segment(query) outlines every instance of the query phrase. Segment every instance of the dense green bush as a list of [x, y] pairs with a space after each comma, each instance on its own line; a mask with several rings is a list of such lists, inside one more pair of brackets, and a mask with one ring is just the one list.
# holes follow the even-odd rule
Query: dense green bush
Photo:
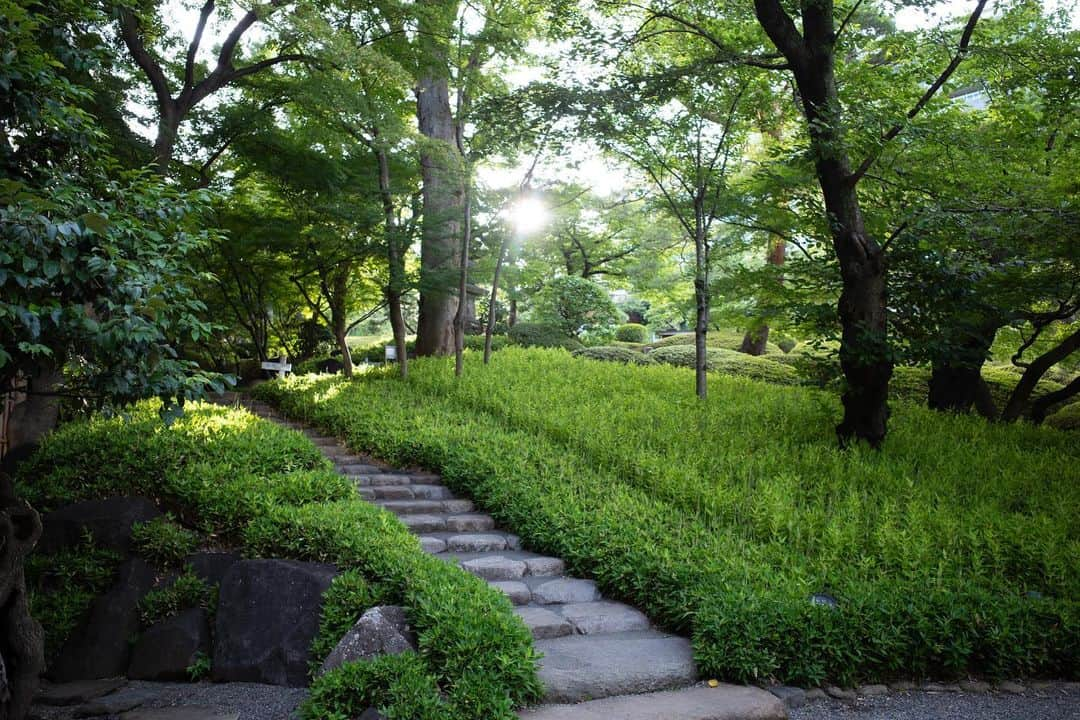
[[[921, 366], [897, 366], [894, 371], [889, 390], [891, 398], [925, 405], [927, 402], [931, 372], [930, 368]], [[998, 410], [1002, 410], [1020, 379], [1020, 375], [1004, 366], [985, 365], [982, 370], [982, 376], [986, 382], [992, 398]], [[1033, 398], [1060, 389], [1062, 385], [1052, 380], [1044, 379], [1037, 384]]]
[[[757, 357], [719, 348], [706, 348], [706, 366], [708, 370], [730, 375], [736, 375], [765, 381], [776, 384], [796, 385], [800, 383], [800, 378], [793, 368], [764, 357]], [[673, 345], [655, 349], [647, 356], [657, 362], [691, 368], [695, 367], [696, 351], [692, 345]]]
[[643, 325], [635, 323], [629, 323], [618, 326], [616, 330], [615, 335], [615, 339], [623, 342], [636, 343], [645, 343], [649, 341], [648, 333], [648, 329]]
[[312, 644], [311, 653], [313, 670], [318, 669], [329, 654], [346, 633], [352, 628], [365, 611], [378, 605], [398, 603], [401, 599], [390, 596], [388, 592], [389, 588], [370, 582], [363, 574], [355, 570], [348, 570], [336, 576], [328, 590], [324, 593], [318, 634]]
[[653, 364], [653, 359], [639, 351], [625, 347], [613, 346], [599, 346], [580, 349], [572, 353], [575, 357], [579, 357], [597, 360], [635, 364]]
[[[731, 329], [710, 329], [706, 336], [707, 347], [734, 351], [738, 351], [742, 344], [744, 333]], [[687, 345], [693, 346], [695, 342], [694, 332], [673, 335], [650, 343], [651, 347], [656, 348]], [[767, 342], [765, 355], [779, 355], [783, 353], [779, 347], [772, 342]]]
[[96, 547], [91, 536], [87, 537], [78, 546], [47, 555], [36, 553], [29, 556], [25, 567], [31, 615], [40, 622], [44, 631], [46, 660], [52, 660], [88, 609], [95, 598], [104, 593], [113, 582], [115, 571], [122, 559], [118, 553]]
[[[401, 598], [418, 635], [423, 672], [437, 679], [423, 702], [440, 709], [437, 717], [458, 720], [512, 719], [511, 707], [536, 699], [540, 691], [530, 633], [513, 613], [507, 597], [481, 580], [422, 552], [416, 538], [391, 514], [359, 499], [350, 481], [331, 470], [330, 464], [305, 435], [257, 418], [243, 410], [196, 405], [167, 427], [151, 403], [136, 407], [129, 418], [99, 418], [68, 424], [47, 438], [39, 453], [20, 470], [20, 487], [42, 507], [54, 507], [67, 501], [119, 494], [140, 494], [152, 497], [186, 523], [197, 525], [208, 534], [235, 540], [248, 556], [334, 561], [343, 570], [359, 571], [372, 587], [372, 598]], [[147, 599], [143, 609], [148, 622], [204, 597], [196, 584], [183, 579]], [[332, 624], [356, 610], [357, 582], [331, 597]], [[380, 688], [352, 687], [354, 697], [377, 692], [390, 703], [400, 694], [409, 695], [407, 677]], [[413, 705], [380, 707], [388, 717], [412, 717]], [[324, 707], [311, 717], [348, 717]], [[320, 685], [333, 680], [320, 678], [314, 682], [313, 694], [318, 698]], [[330, 642], [323, 636], [320, 651]]]
[[621, 314], [617, 309], [604, 288], [589, 279], [576, 276], [562, 276], [548, 282], [535, 299], [531, 317], [541, 322], [557, 326], [566, 336], [577, 337], [584, 331], [612, 326], [619, 321]]
[[563, 332], [558, 326], [540, 323], [518, 323], [509, 329], [509, 341], [516, 345], [527, 347], [560, 348], [574, 350], [582, 348], [581, 343]]
[[[890, 436], [882, 450], [837, 450], [833, 427], [840, 413], [834, 395], [807, 388], [780, 388], [740, 378], [716, 377], [705, 402], [695, 399], [689, 372], [671, 367], [623, 367], [581, 362], [556, 351], [508, 349], [483, 373], [478, 366], [456, 382], [442, 359], [418, 361], [408, 383], [373, 377], [355, 383], [299, 378], [262, 386], [259, 393], [394, 462], [437, 468], [452, 487], [471, 496], [537, 551], [565, 557], [570, 571], [594, 577], [608, 595], [638, 604], [663, 626], [691, 634], [701, 673], [736, 680], [854, 683], [903, 676], [1079, 676], [1080, 665], [1080, 571], [1074, 559], [1080, 538], [1080, 449], [1063, 433], [1024, 426], [1001, 426], [900, 404], [892, 415]], [[812, 596], [825, 591], [837, 599], [836, 609], [813, 604]]]
[[144, 627], [148, 627], [188, 609], [201, 607], [212, 613], [216, 610], [217, 598], [217, 588], [212, 588], [189, 567], [170, 584], [150, 591], [139, 603], [140, 617]]
[[135, 550], [150, 562], [162, 567], [176, 564], [195, 550], [198, 544], [198, 535], [176, 523], [171, 517], [159, 517], [147, 522], [137, 523], [132, 526], [132, 543]]
[[[464, 339], [465, 348], [476, 351], [483, 352], [485, 345], [485, 335], [466, 335]], [[498, 334], [492, 334], [492, 350], [497, 351], [506, 347], [510, 343], [509, 339], [506, 335]]]

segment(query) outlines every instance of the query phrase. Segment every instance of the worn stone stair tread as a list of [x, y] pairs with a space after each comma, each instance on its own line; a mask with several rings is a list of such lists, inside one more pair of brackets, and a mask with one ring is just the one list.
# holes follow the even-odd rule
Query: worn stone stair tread
[[444, 552], [446, 549], [446, 541], [441, 538], [425, 535], [419, 537], [421, 544], [421, 548], [426, 552], [432, 554], [438, 554]]
[[567, 577], [561, 577], [537, 582], [530, 582], [534, 601], [538, 604], [584, 603], [599, 600], [600, 596], [593, 581]]
[[432, 514], [413, 514], [399, 517], [399, 520], [414, 533], [421, 533], [425, 534], [445, 530], [446, 526], [446, 522], [444, 517]]
[[[497, 551], [497, 554], [511, 559], [526, 562], [528, 567], [531, 562], [531, 567], [541, 570], [553, 569], [554, 565], [540, 561], [550, 559], [545, 556], [522, 550], [516, 550], [511, 547], [513, 536], [497, 531], [492, 531], [479, 534], [492, 535], [500, 535], [507, 540], [508, 545], [506, 550]], [[458, 562], [463, 562], [491, 555], [491, 551], [483, 552], [458, 551], [451, 553]], [[453, 535], [453, 533], [433, 533], [433, 535], [444, 538]], [[544, 580], [550, 580], [553, 576], [543, 575]]]
[[536, 641], [536, 649], [544, 656], [539, 662], [539, 677], [545, 687], [544, 701], [550, 703], [571, 703], [619, 695], [651, 692], [689, 685], [696, 680], [696, 669], [689, 640], [652, 630], [596, 635], [576, 635]]
[[385, 469], [368, 464], [345, 464], [337, 463], [336, 470], [347, 477], [354, 482], [362, 485], [385, 484], [411, 484], [411, 478], [405, 475], [392, 477], [400, 477], [399, 482], [373, 483], [369, 480], [373, 476], [386, 476]]
[[681, 689], [656, 692], [638, 695], [622, 695], [575, 704], [548, 705], [524, 710], [518, 713], [520, 720], [785, 720], [788, 716], [784, 704], [769, 693], [757, 687], [721, 684], [714, 688], [701, 685]]
[[580, 603], [571, 603], [553, 606], [560, 615], [568, 620], [578, 634], [591, 635], [649, 629], [651, 625], [646, 615], [629, 605], [611, 601], [599, 600], [599, 601]]
[[486, 580], [516, 580], [522, 578], [527, 570], [526, 564], [522, 561], [510, 559], [499, 555], [493, 555], [486, 557], [474, 559], [461, 563], [461, 568]]
[[508, 543], [505, 535], [494, 533], [468, 533], [449, 536], [447, 540], [447, 551], [451, 553], [466, 552], [481, 553], [491, 551], [502, 551], [507, 549]]
[[[383, 486], [363, 486], [357, 489], [364, 491], [368, 491], [369, 495], [378, 500], [410, 500], [415, 498], [413, 486], [409, 485], [385, 485]], [[365, 493], [361, 492], [362, 497]]]
[[398, 514], [423, 514], [438, 513], [445, 510], [442, 501], [422, 500], [376, 500], [375, 503], [385, 509]]
[[531, 599], [531, 591], [525, 583], [518, 581], [489, 581], [489, 585], [502, 592], [508, 597], [515, 606], [524, 605], [528, 604]]
[[569, 622], [560, 615], [547, 609], [533, 605], [515, 607], [514, 612], [525, 624], [530, 630], [536, 640], [563, 637], [573, 633], [573, 628]]
[[432, 484], [414, 483], [409, 486], [415, 498], [420, 499], [443, 500], [448, 500], [457, 499], [449, 489], [442, 485]]

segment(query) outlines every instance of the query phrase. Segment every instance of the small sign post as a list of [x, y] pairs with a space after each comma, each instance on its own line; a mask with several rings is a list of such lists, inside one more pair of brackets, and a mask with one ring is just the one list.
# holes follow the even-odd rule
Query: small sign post
[[397, 350], [395, 345], [387, 345], [384, 350], [385, 354], [384, 364], [397, 361]]
[[291, 364], [287, 362], [287, 356], [283, 354], [280, 357], [278, 362], [265, 361], [261, 363], [261, 369], [276, 372], [278, 378], [284, 378], [288, 372], [290, 372], [292, 368]]

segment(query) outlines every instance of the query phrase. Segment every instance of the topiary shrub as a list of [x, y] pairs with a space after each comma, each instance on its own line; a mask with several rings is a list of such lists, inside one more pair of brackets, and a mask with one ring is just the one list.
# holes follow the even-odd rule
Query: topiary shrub
[[600, 346], [580, 349], [573, 352], [574, 356], [589, 359], [630, 364], [655, 364], [655, 360], [640, 352], [626, 347], [610, 346]]
[[633, 323], [628, 323], [619, 326], [616, 330], [615, 335], [615, 339], [619, 341], [633, 343], [645, 343], [648, 339], [648, 330], [644, 325]]
[[576, 350], [582, 347], [581, 343], [570, 337], [557, 326], [544, 323], [516, 323], [509, 331], [509, 341], [514, 344], [527, 347], [563, 348], [569, 350]]
[[[751, 378], [777, 384], [790, 385], [800, 384], [799, 374], [792, 368], [763, 357], [757, 357], [719, 348], [708, 348], [706, 352], [706, 368], [711, 371]], [[648, 356], [658, 362], [689, 368], [695, 367], [696, 356], [694, 347], [687, 345], [674, 345], [653, 350]]]

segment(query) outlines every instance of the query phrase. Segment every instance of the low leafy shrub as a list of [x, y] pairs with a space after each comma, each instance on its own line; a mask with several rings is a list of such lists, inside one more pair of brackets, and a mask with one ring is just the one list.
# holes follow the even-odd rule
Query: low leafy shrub
[[508, 337], [511, 344], [527, 347], [560, 348], [570, 350], [581, 349], [581, 343], [569, 336], [557, 326], [539, 323], [518, 323], [509, 329]]
[[[367, 661], [347, 663], [329, 672], [311, 685], [309, 698], [300, 709], [303, 720], [334, 720], [360, 717], [368, 708], [374, 707], [388, 720], [444, 720], [452, 716], [439, 694], [438, 683], [428, 664], [414, 652], [395, 655], [383, 656]], [[508, 717], [513, 714], [508, 710], [492, 717]]]
[[197, 651], [191, 664], [186, 669], [188, 677], [191, 682], [198, 682], [208, 677], [212, 669], [212, 660], [207, 654], [201, 651]]
[[211, 613], [216, 609], [217, 591], [196, 575], [190, 566], [169, 585], [152, 590], [139, 602], [140, 618], [144, 626], [148, 627], [188, 609], [201, 607]]
[[1061, 430], [1080, 430], [1080, 402], [1067, 405], [1046, 418], [1045, 425]]
[[[764, 357], [749, 356], [744, 353], [716, 348], [706, 348], [706, 366], [708, 370], [730, 375], [736, 375], [777, 384], [794, 385], [801, 383], [798, 374], [793, 368]], [[694, 346], [680, 345], [656, 348], [647, 356], [657, 362], [683, 367], [695, 368], [696, 354]]]
[[319, 630], [311, 648], [313, 670], [317, 669], [341, 639], [367, 610], [375, 606], [397, 602], [396, 598], [389, 597], [386, 588], [372, 583], [361, 573], [355, 570], [348, 570], [336, 576], [330, 587], [323, 596]]
[[27, 559], [25, 568], [31, 615], [40, 622], [44, 631], [46, 660], [52, 659], [59, 651], [95, 598], [104, 593], [113, 582], [115, 571], [122, 559], [118, 553], [97, 547], [88, 535], [75, 547], [52, 554], [33, 553]]
[[648, 342], [648, 330], [646, 326], [635, 323], [627, 323], [617, 327], [615, 334], [615, 339], [623, 342], [638, 343], [644, 343]]
[[[931, 373], [930, 368], [923, 366], [900, 366], [895, 368], [890, 383], [890, 397], [923, 405], [927, 403]], [[987, 385], [995, 405], [999, 411], [1003, 409], [1020, 379], [1020, 374], [1001, 366], [987, 365], [982, 368], [982, 375]], [[1057, 390], [1064, 387], [1058, 383], [1044, 378], [1037, 385], [1033, 397]]]
[[[19, 485], [43, 507], [54, 507], [68, 500], [137, 493], [152, 497], [186, 523], [199, 525], [207, 534], [230, 537], [250, 556], [334, 561], [342, 570], [360, 573], [370, 586], [371, 599], [393, 598], [405, 604], [420, 639], [421, 654], [412, 656], [435, 681], [422, 702], [440, 709], [440, 718], [511, 720], [512, 708], [539, 698], [531, 634], [513, 612], [507, 597], [481, 580], [422, 552], [418, 541], [395, 516], [360, 500], [349, 480], [332, 472], [330, 464], [305, 435], [257, 418], [245, 411], [197, 404], [167, 427], [151, 402], [138, 406], [128, 418], [99, 418], [68, 424], [48, 437], [38, 454], [21, 468]], [[205, 585], [188, 572], [174, 583], [147, 596], [142, 607], [144, 621], [150, 624], [184, 607], [214, 602]], [[378, 688], [353, 686], [350, 697], [376, 693], [387, 702], [386, 717], [413, 717], [409, 680], [406, 676]], [[338, 627], [363, 599], [360, 579], [351, 574], [331, 599], [328, 622]], [[313, 691], [333, 681], [329, 674], [315, 682]], [[318, 717], [348, 717], [335, 712], [320, 713]], [[321, 637], [320, 652], [333, 640]]]
[[655, 363], [653, 359], [639, 351], [624, 347], [614, 346], [599, 346], [577, 350], [572, 353], [575, 357], [585, 358], [604, 361], [634, 364], [650, 364]]
[[[466, 335], [464, 339], [464, 345], [466, 349], [482, 352], [485, 347], [485, 335]], [[492, 341], [492, 350], [497, 351], [506, 347], [510, 341], [507, 335], [499, 334], [493, 334], [491, 339]]]
[[[738, 351], [742, 345], [744, 333], [731, 329], [710, 329], [706, 336], [707, 347], [734, 351]], [[693, 332], [673, 335], [650, 343], [651, 347], [658, 348], [687, 345], [693, 346], [695, 342], [695, 336]], [[777, 355], [784, 354], [774, 342], [767, 342], [765, 355]]]
[[[408, 383], [373, 376], [358, 382], [299, 378], [263, 385], [258, 392], [290, 413], [314, 420], [391, 461], [439, 469], [449, 486], [468, 494], [536, 551], [566, 558], [569, 571], [593, 577], [608, 595], [640, 605], [660, 626], [690, 634], [701, 674], [734, 680], [848, 684], [915, 675], [1078, 676], [1080, 668], [1080, 571], [1074, 559], [1080, 531], [1079, 448], [1064, 433], [935, 413], [904, 402], [895, 408], [883, 450], [837, 449], [833, 430], [840, 410], [833, 395], [808, 388], [780, 387], [741, 378], [714, 377], [708, 401], [694, 399], [692, 377], [685, 369], [661, 366], [623, 367], [579, 361], [560, 351], [508, 349], [484, 372], [473, 366], [457, 381], [442, 358], [417, 361]], [[313, 520], [294, 530], [268, 528], [263, 534], [318, 548], [333, 541], [312, 536]], [[812, 596], [824, 592], [836, 598], [836, 608], [813, 604]]]
[[176, 523], [172, 517], [164, 516], [150, 521], [134, 524], [132, 528], [132, 541], [135, 551], [153, 564], [160, 566], [169, 566], [178, 563], [195, 550], [199, 540], [198, 535]]
[[798, 341], [788, 336], [777, 333], [772, 335], [773, 340], [782, 353], [786, 355], [792, 352], [798, 346]]

